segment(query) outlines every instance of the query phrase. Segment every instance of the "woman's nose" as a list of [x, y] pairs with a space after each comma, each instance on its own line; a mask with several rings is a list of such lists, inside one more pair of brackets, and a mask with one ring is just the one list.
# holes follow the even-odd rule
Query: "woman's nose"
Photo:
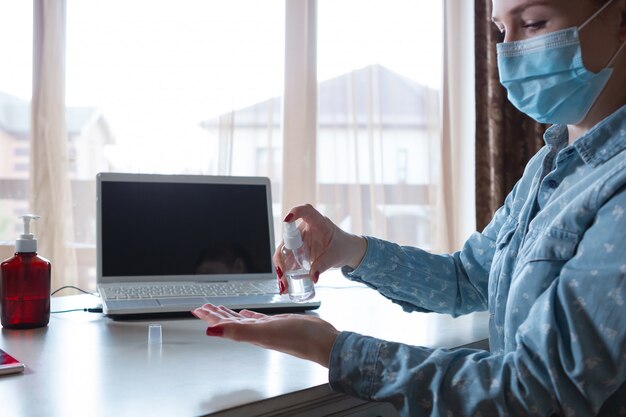
[[512, 42], [516, 41], [521, 40], [518, 33], [516, 33], [516, 31], [511, 30], [507, 30], [504, 37], [503, 42], [507, 43], [508, 42]]

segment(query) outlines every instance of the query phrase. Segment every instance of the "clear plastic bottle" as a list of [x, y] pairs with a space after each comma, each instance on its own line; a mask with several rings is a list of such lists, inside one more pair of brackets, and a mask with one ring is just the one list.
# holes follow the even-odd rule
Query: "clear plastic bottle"
[[309, 275], [310, 267], [309, 257], [303, 244], [301, 234], [295, 222], [285, 223], [283, 239], [285, 244], [282, 250], [286, 277], [288, 281], [288, 290], [290, 299], [295, 302], [304, 302], [314, 297], [315, 293], [314, 285]]
[[21, 329], [33, 328], [46, 326], [49, 322], [50, 310], [51, 266], [49, 261], [37, 255], [37, 241], [30, 231], [30, 221], [40, 217], [35, 215], [22, 216], [24, 223], [24, 232], [16, 241], [16, 254], [0, 264], [1, 275], [0, 300], [1, 319], [2, 326], [6, 328]]

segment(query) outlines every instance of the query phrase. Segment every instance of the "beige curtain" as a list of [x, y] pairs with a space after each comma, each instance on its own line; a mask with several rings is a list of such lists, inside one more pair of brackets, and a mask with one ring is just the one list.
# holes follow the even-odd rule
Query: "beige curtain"
[[478, 230], [482, 230], [490, 221], [494, 213], [503, 203], [507, 195], [521, 176], [526, 163], [543, 144], [542, 136], [545, 127], [517, 110], [507, 99], [505, 90], [499, 82], [495, 44], [500, 41], [501, 36], [491, 20], [492, 7], [491, 0], [475, 0], [475, 32], [476, 116], [476, 188], [476, 221]]
[[34, 0], [33, 70], [33, 93], [32, 97], [30, 186], [31, 204], [32, 211], [42, 217], [36, 227], [38, 242], [38, 253], [52, 262], [52, 289], [68, 284], [77, 284], [75, 251], [71, 244], [73, 237], [72, 197], [68, 175], [68, 139], [65, 124], [65, 34], [66, 0]]
[[[435, 252], [450, 252], [459, 248], [466, 237], [466, 224], [461, 220], [466, 212], [463, 185], [467, 167], [462, 161], [468, 142], [473, 140], [473, 130], [466, 129], [466, 103], [463, 94], [465, 47], [463, 32], [459, 31], [465, 13], [471, 13], [471, 6], [461, 6], [452, 0], [444, 2], [444, 74], [441, 91], [433, 90], [409, 80], [381, 65], [375, 65], [353, 71], [346, 82], [339, 80], [319, 83], [319, 94], [317, 143], [318, 179], [317, 205], [328, 216], [353, 233], [373, 235], [403, 244], [420, 246]], [[330, 102], [338, 104], [325, 115], [325, 108]], [[419, 171], [419, 175], [404, 174], [407, 169], [412, 172]]]
[[467, 216], [473, 213], [469, 208], [473, 202], [473, 195], [469, 192], [472, 184], [468, 179], [471, 175], [471, 167], [474, 150], [472, 143], [474, 135], [474, 102], [473, 89], [468, 88], [475, 76], [468, 64], [473, 60], [473, 44], [469, 35], [473, 32], [473, 22], [470, 17], [473, 11], [472, 7], [463, 0], [444, 0], [444, 49], [441, 115], [441, 140], [437, 156], [441, 161], [439, 174], [435, 189], [436, 197], [434, 208], [436, 214], [435, 221], [431, 222], [432, 234], [434, 236], [433, 251], [447, 253], [460, 249], [469, 234], [475, 230], [473, 216]]
[[284, 212], [293, 206], [305, 203], [315, 203], [316, 194], [317, 98], [317, 0], [291, 0], [285, 2], [285, 84], [283, 100], [283, 115], [282, 119], [283, 147], [282, 207]]
[[[274, 193], [283, 199], [275, 205], [275, 217], [279, 219], [287, 208], [310, 201], [343, 227], [355, 233], [370, 234], [405, 244], [416, 245], [437, 251], [451, 251], [458, 247], [462, 237], [458, 220], [463, 205], [459, 200], [464, 170], [458, 160], [463, 152], [458, 100], [454, 96], [459, 78], [451, 69], [462, 66], [457, 59], [463, 53], [458, 33], [450, 35], [458, 22], [450, 20], [461, 12], [459, 7], [446, 5], [446, 50], [446, 74], [442, 93], [417, 84], [376, 64], [349, 74], [343, 83], [318, 85], [316, 78], [316, 0], [290, 0], [286, 5], [287, 34], [282, 125], [282, 180], [274, 181]], [[37, 230], [40, 241], [40, 253], [53, 261], [53, 289], [68, 283], [82, 284], [76, 275], [76, 256], [71, 244], [73, 240], [72, 198], [68, 172], [68, 141], [64, 124], [65, 0], [36, 0], [34, 49], [31, 194], [33, 211], [43, 216]], [[216, 171], [221, 174], [251, 174], [233, 166], [238, 134], [249, 134], [238, 122], [235, 113], [219, 120], [219, 159]], [[272, 139], [278, 123], [270, 111], [267, 130], [262, 139], [268, 143], [266, 169], [262, 172], [256, 167], [255, 175], [279, 174], [273, 168], [274, 148]], [[329, 114], [342, 115], [341, 120], [322, 120], [324, 97], [329, 98], [339, 108], [329, 108]], [[395, 98], [403, 94], [413, 100], [409, 107], [392, 103]], [[423, 172], [417, 181], [406, 173], [416, 167]], [[402, 124], [389, 115], [402, 112]], [[394, 146], [406, 139], [410, 146]]]
[[[261, 114], [268, 109], [267, 167], [271, 167], [274, 154], [272, 131], [281, 130], [282, 141], [277, 154], [283, 162], [278, 170], [255, 170], [252, 175], [269, 175], [272, 179], [275, 201], [276, 237], [280, 236], [281, 218], [290, 207], [310, 202], [342, 227], [354, 233], [373, 235], [403, 244], [420, 246], [435, 252], [449, 252], [460, 248], [469, 233], [475, 229], [473, 179], [469, 173], [473, 170], [474, 112], [473, 87], [473, 46], [472, 35], [468, 36], [468, 26], [473, 26], [473, 6], [462, 0], [444, 0], [444, 77], [441, 91], [425, 87], [381, 65], [371, 65], [329, 80], [317, 82], [317, 0], [291, 0], [286, 2], [285, 87], [282, 99], [282, 117], [274, 119], [271, 109], [278, 100], [270, 100], [254, 110]], [[240, 176], [241, 172], [232, 168], [234, 155], [238, 152], [238, 138], [245, 133], [246, 112], [234, 112], [220, 118], [218, 125], [219, 149], [219, 174]]]
[[[437, 91], [421, 85], [381, 65], [371, 65], [336, 79], [323, 82], [319, 85], [318, 161], [317, 206], [329, 217], [353, 233], [371, 235], [403, 244], [432, 248], [435, 235], [431, 233], [431, 224], [446, 220], [446, 216], [438, 216], [437, 212], [441, 207], [436, 196], [440, 185], [440, 160], [441, 156], [439, 95]], [[439, 232], [444, 229], [439, 222], [433, 229]]]
[[218, 130], [217, 134], [218, 140], [218, 164], [217, 173], [220, 175], [232, 175], [232, 168], [233, 148], [235, 124], [235, 116], [234, 112], [230, 112], [219, 117], [218, 124]]

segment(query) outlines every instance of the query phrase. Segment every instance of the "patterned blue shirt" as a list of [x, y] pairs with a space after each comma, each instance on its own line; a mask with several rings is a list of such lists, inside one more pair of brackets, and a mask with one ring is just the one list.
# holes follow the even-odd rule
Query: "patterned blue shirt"
[[404, 345], [346, 332], [339, 334], [331, 353], [329, 371], [330, 384], [335, 389], [366, 399], [392, 402], [403, 416], [467, 416], [626, 416], [626, 111], [626, 105], [570, 145], [566, 126], [554, 125], [544, 135], [545, 145], [528, 164], [522, 177], [485, 230], [470, 237], [461, 251], [450, 255], [434, 255], [413, 247], [405, 247], [369, 237], [367, 253], [357, 269], [343, 271], [348, 278], [365, 283], [409, 311], [429, 311], [457, 315], [488, 309], [490, 314], [490, 352], [470, 349], [447, 350]]

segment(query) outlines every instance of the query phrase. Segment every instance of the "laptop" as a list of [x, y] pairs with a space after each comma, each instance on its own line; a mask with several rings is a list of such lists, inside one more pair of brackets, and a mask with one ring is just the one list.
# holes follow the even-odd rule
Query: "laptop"
[[287, 295], [280, 295], [272, 260], [275, 247], [272, 209], [271, 186], [268, 178], [258, 177], [100, 173], [97, 177], [97, 287], [102, 299], [103, 313], [116, 319], [141, 315], [186, 313], [206, 303], [225, 306], [235, 310], [246, 309], [270, 312], [313, 309], [319, 307], [320, 302], [314, 299], [304, 303], [293, 303]]

